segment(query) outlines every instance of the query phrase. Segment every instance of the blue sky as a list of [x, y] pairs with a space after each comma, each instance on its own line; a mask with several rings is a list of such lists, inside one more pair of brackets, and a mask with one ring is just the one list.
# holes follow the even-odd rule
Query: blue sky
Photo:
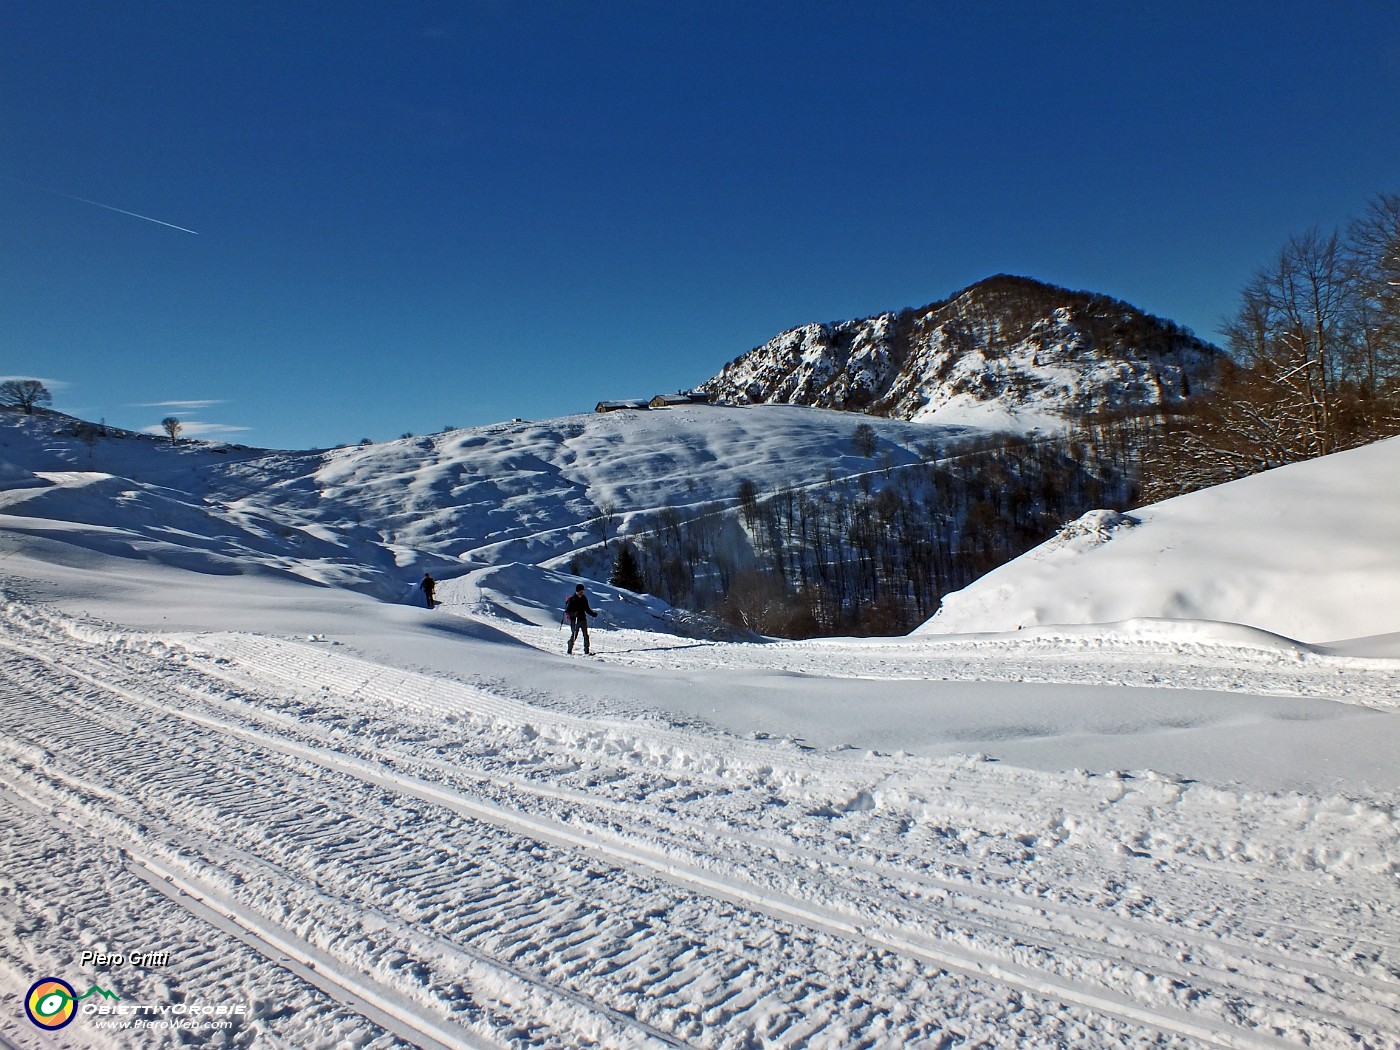
[[589, 410], [596, 401], [689, 387], [787, 327], [925, 304], [999, 271], [1107, 293], [1213, 337], [1244, 283], [1296, 232], [1345, 225], [1376, 193], [1400, 191], [1400, 4], [1386, 3], [832, 3], [230, 2], [57, 0], [0, 11], [0, 373], [51, 380], [57, 409], [138, 429], [174, 413], [200, 432], [272, 447], [312, 447]]

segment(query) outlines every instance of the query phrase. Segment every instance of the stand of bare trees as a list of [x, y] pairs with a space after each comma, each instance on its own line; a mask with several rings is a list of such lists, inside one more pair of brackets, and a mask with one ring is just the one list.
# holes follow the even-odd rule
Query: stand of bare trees
[[1375, 197], [1367, 213], [1343, 233], [1325, 235], [1315, 230], [1290, 239], [1274, 262], [1262, 269], [1242, 292], [1240, 306], [1223, 331], [1234, 361], [1225, 365], [1214, 395], [1198, 401], [1191, 412], [1169, 423], [1164, 437], [1146, 456], [1146, 494], [1157, 499], [1351, 447], [1400, 432], [1400, 193]]
[[879, 470], [807, 488], [785, 487], [765, 493], [749, 480], [739, 483], [734, 504], [684, 519], [673, 510], [662, 511], [649, 534], [637, 536], [638, 566], [652, 591], [672, 605], [718, 614], [733, 624], [771, 635], [903, 634], [933, 614], [943, 596], [1046, 539], [1067, 520], [1098, 507], [1131, 503], [1133, 480], [1092, 443], [1077, 437], [1050, 441], [1003, 439], [988, 447], [911, 466]]

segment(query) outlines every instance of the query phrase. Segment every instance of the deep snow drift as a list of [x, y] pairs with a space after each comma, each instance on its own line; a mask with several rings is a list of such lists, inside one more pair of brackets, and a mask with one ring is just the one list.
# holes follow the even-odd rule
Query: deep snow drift
[[[1400, 1045], [1400, 663], [1367, 645], [1322, 649], [1241, 626], [1182, 621], [1035, 628], [1000, 634], [742, 644], [672, 631], [674, 610], [593, 583], [600, 657], [566, 658], [558, 623], [572, 544], [597, 543], [585, 514], [609, 493], [724, 495], [735, 458], [751, 476], [801, 477], [804, 432], [829, 456], [853, 421], [775, 408], [735, 428], [722, 416], [530, 423], [361, 450], [276, 455], [123, 445], [102, 465], [74, 460], [88, 451], [32, 435], [0, 447], [0, 769], [0, 1035], [18, 1047], [272, 1046], [1375, 1047]], [[26, 991], [46, 976], [67, 981], [81, 1000], [71, 1025], [48, 1034], [25, 1016]], [[424, 566], [455, 568], [434, 611], [373, 596], [408, 591]], [[598, 430], [635, 457], [626, 468], [610, 464]], [[163, 965], [133, 965], [130, 955], [169, 952]], [[124, 955], [123, 963], [84, 961], [83, 951]], [[1375, 499], [1349, 483], [1333, 499]]]
[[[1122, 514], [1098, 511], [1066, 526], [1060, 535], [944, 599], [941, 609], [920, 632], [959, 633], [1014, 630], [1035, 625], [1106, 623], [1137, 618], [1215, 621], [1245, 625], [1315, 644], [1400, 633], [1400, 439], [1392, 439], [1312, 461], [1296, 464]], [[1400, 639], [1376, 638], [1373, 645], [1400, 655]]]

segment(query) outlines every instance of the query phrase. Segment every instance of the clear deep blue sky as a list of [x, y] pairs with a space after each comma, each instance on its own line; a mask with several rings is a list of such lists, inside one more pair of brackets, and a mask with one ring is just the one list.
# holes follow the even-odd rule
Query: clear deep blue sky
[[0, 374], [50, 380], [59, 410], [140, 429], [173, 412], [196, 431], [274, 447], [310, 447], [587, 410], [598, 400], [687, 388], [787, 327], [925, 304], [999, 271], [1112, 294], [1213, 338], [1244, 284], [1294, 233], [1344, 225], [1378, 192], [1400, 192], [1400, 4], [1385, 2], [1036, 3], [278, 2], [252, 0], [54, 1], [0, 6]]

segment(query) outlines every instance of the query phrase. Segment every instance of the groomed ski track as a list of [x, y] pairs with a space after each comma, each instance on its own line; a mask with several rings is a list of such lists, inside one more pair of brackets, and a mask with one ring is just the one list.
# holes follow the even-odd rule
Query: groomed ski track
[[[37, 957], [69, 957], [119, 927], [132, 945], [169, 946], [178, 957], [181, 984], [252, 1004], [242, 1027], [212, 1034], [204, 1045], [495, 1047], [1019, 1046], [1400, 1047], [1400, 917], [1392, 907], [1400, 841], [1391, 810], [1345, 799], [1262, 794], [1165, 778], [1034, 773], [981, 760], [812, 752], [786, 741], [744, 740], [653, 720], [607, 721], [548, 710], [435, 676], [387, 668], [319, 644], [243, 634], [141, 635], [12, 600], [0, 609], [0, 831], [23, 870], [4, 875], [0, 920], [19, 932], [31, 958], [0, 958], [10, 983], [24, 985]], [[0, 1030], [17, 1047], [177, 1045], [175, 1037], [82, 1027], [42, 1034], [10, 1015]], [[123, 972], [124, 994], [154, 998], [171, 990], [156, 970]]]

